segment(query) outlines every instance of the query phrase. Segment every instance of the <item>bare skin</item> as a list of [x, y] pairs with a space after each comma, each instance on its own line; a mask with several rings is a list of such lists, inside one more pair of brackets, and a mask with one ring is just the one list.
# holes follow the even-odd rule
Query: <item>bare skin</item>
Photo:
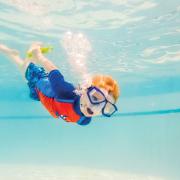
[[20, 68], [23, 66], [24, 62], [19, 56], [19, 52], [17, 50], [8, 48], [8, 47], [2, 44], [0, 44], [0, 51], [6, 55]]
[[12, 49], [2, 44], [0, 44], [0, 52], [1, 52], [8, 56], [11, 61], [15, 64], [16, 64], [18, 68], [23, 74], [24, 76], [24, 72], [25, 72], [28, 65], [32, 62], [38, 64], [39, 64], [43, 67], [44, 67], [47, 72], [50, 72], [51, 70], [58, 69], [53, 63], [42, 54], [40, 49], [42, 45], [42, 43], [33, 43], [29, 49], [28, 52], [32, 52], [32, 58], [27, 58], [23, 59], [19, 56], [19, 52], [17, 51], [18, 50]]
[[[17, 50], [13, 49], [10, 48], [2, 44], [0, 44], [0, 52], [1, 52], [9, 57], [9, 58], [13, 63], [17, 65], [18, 69], [22, 72], [23, 76], [29, 64], [29, 63], [34, 62], [32, 63], [38, 64], [43, 67], [46, 71], [47, 72], [49, 72], [55, 69], [58, 69], [51, 61], [44, 56], [41, 52], [42, 43], [38, 43], [40, 42], [32, 44], [28, 51], [32, 53], [32, 58], [27, 58], [23, 59], [19, 56], [19, 52]], [[88, 99], [83, 97], [87, 96], [86, 92], [83, 92], [83, 95], [81, 99], [81, 111], [85, 116], [90, 117], [95, 116], [93, 115], [97, 115], [100, 113], [89, 113], [87, 109], [88, 109]]]

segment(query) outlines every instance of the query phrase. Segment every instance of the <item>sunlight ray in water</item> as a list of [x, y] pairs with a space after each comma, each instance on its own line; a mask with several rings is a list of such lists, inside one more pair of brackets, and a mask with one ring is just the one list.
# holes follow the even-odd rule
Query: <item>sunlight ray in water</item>
[[18, 165], [14, 166], [10, 165], [1, 165], [0, 168], [0, 178], [5, 178], [3, 179], [9, 180], [13, 177], [13, 180], [24, 180], [24, 178], [30, 180], [56, 180], [60, 179], [67, 180], [97, 180], [103, 179], [104, 180], [166, 180], [165, 178], [161, 177], [156, 177], [152, 175], [148, 175], [148, 176], [144, 175], [140, 175], [132, 173], [132, 174], [127, 173], [123, 173], [116, 171], [109, 170], [95, 169], [76, 167], [66, 167], [46, 166], [30, 166], [26, 165], [22, 166]]

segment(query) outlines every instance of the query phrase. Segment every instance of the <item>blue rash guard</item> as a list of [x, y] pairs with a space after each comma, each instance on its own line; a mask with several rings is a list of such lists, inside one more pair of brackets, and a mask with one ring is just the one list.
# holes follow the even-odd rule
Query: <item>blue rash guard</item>
[[52, 70], [49, 74], [45, 72], [44, 68], [38, 66], [32, 63], [30, 63], [26, 71], [26, 72], [25, 76], [28, 81], [28, 85], [30, 89], [30, 94], [31, 98], [38, 100], [40, 100], [53, 117], [59, 117], [67, 121], [68, 122], [75, 122], [80, 125], [86, 125], [90, 123], [91, 119], [92, 118], [84, 116], [80, 110], [80, 96], [74, 93], [75, 88], [74, 87], [71, 83], [65, 81], [63, 76], [60, 72], [59, 70]]

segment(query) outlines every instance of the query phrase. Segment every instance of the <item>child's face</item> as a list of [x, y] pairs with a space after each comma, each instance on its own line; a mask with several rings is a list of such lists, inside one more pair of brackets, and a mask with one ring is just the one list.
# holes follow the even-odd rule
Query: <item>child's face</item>
[[[114, 103], [114, 98], [112, 96], [108, 95], [107, 91], [104, 89], [100, 88], [100, 91], [103, 92], [103, 95], [97, 91], [93, 90], [90, 92], [87, 91], [89, 90], [85, 90], [82, 94], [80, 100], [80, 107], [81, 111], [85, 116], [90, 117], [100, 115], [102, 115], [102, 110], [106, 105], [106, 108], [105, 108], [107, 111], [111, 109], [111, 103], [109, 108], [108, 106], [109, 106], [107, 102], [105, 101], [107, 100], [112, 103]], [[101, 102], [97, 104], [92, 103], [92, 99], [93, 100], [97, 102]], [[91, 96], [91, 102], [89, 97], [89, 96]]]
[[85, 116], [89, 117], [96, 116], [101, 114], [101, 109], [102, 111], [103, 106], [97, 110], [95, 110], [95, 106], [91, 104], [87, 94], [87, 92], [85, 92], [81, 95], [80, 102], [80, 107], [81, 111]]

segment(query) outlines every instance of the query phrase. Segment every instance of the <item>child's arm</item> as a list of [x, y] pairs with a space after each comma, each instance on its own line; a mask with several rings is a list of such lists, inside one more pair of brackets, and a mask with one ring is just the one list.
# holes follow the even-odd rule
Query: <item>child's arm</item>
[[53, 70], [58, 69], [58, 67], [53, 64], [52, 61], [51, 61], [44, 56], [41, 51], [40, 48], [35, 48], [37, 49], [33, 49], [32, 52], [33, 57], [35, 62], [36, 62], [42, 66], [48, 73]]

